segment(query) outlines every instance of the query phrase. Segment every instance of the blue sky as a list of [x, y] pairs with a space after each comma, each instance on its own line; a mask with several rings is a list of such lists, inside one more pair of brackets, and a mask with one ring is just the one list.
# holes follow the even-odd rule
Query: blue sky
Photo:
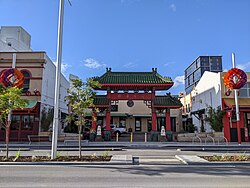
[[[111, 67], [113, 71], [151, 71], [152, 67], [157, 67], [160, 74], [171, 77], [177, 84], [168, 91], [174, 94], [184, 90], [183, 77], [185, 68], [200, 55], [223, 55], [223, 70], [231, 69], [231, 53], [236, 52], [236, 64], [246, 71], [250, 71], [250, 0], [244, 0], [72, 0], [73, 7], [65, 0], [65, 9], [63, 41], [63, 71], [67, 78], [70, 73], [77, 75], [82, 79], [103, 74], [106, 67]], [[37, 51], [45, 51], [54, 62], [56, 55], [58, 10], [60, 0], [0, 0], [0, 26], [21, 26], [32, 35], [32, 50]]]

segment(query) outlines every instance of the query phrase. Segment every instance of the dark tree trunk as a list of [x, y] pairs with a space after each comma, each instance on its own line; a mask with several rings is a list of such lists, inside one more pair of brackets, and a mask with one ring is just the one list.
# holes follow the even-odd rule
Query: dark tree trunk
[[5, 130], [6, 134], [6, 157], [8, 160], [9, 156], [9, 134], [10, 128], [9, 123], [8, 121], [6, 128], [6, 132]]
[[82, 155], [81, 154], [81, 138], [82, 126], [79, 126], [79, 157], [80, 159]]

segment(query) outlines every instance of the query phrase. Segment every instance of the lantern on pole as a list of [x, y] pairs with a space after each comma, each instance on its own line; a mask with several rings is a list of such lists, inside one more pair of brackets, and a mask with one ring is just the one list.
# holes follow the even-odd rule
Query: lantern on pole
[[236, 117], [237, 127], [238, 143], [240, 146], [241, 142], [241, 138], [240, 125], [239, 121], [240, 121], [239, 111], [238, 98], [238, 90], [244, 86], [246, 84], [247, 80], [247, 76], [243, 70], [236, 68], [235, 67], [235, 55], [236, 54], [232, 53], [232, 62], [233, 68], [228, 71], [224, 76], [224, 84], [230, 89], [234, 90], [234, 94], [236, 110]]

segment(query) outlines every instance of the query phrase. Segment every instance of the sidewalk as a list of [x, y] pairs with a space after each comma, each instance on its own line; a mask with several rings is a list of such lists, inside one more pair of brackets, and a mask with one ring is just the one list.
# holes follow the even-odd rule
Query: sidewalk
[[[79, 162], [81, 163], [67, 162], [63, 163], [61, 162], [39, 163], [39, 165], [134, 165], [179, 165], [183, 164], [190, 165], [250, 165], [250, 162], [211, 162], [203, 161], [197, 156], [208, 155], [206, 153], [219, 155], [221, 153], [225, 153], [233, 151], [237, 153], [250, 153], [250, 143], [244, 143], [240, 146], [236, 143], [231, 143], [227, 145], [201, 145], [198, 143], [163, 142], [132, 142], [134, 143], [126, 142], [92, 142], [86, 143], [82, 144], [82, 150], [86, 155], [95, 154], [102, 155], [105, 151], [109, 151], [114, 156], [112, 162], [108, 162], [101, 163], [97, 162]], [[31, 156], [34, 155], [46, 155], [50, 154], [49, 150], [51, 149], [51, 142], [34, 142], [29, 145], [28, 141], [23, 143], [10, 143], [10, 150], [13, 156], [19, 149], [23, 155]], [[58, 151], [63, 155], [78, 155], [78, 142], [66, 145], [62, 142], [58, 142]], [[5, 144], [0, 142], [0, 149], [3, 156], [5, 149]], [[1, 163], [0, 165], [17, 164], [12, 162], [10, 163]], [[36, 163], [28, 163], [31, 165], [38, 164]], [[19, 163], [22, 165], [27, 163]], [[149, 153], [153, 151], [155, 153]], [[185, 152], [190, 151], [192, 152]]]
[[[187, 150], [187, 149], [208, 150], [208, 149], [213, 150], [227, 149], [230, 150], [249, 150], [250, 152], [250, 142], [245, 142], [240, 145], [237, 145], [239, 144], [234, 142], [228, 144], [224, 143], [219, 145], [211, 143], [204, 144], [187, 142], [131, 142], [133, 143], [127, 142], [114, 142], [110, 141], [112, 142], [84, 142], [80, 145], [85, 148], [119, 148], [140, 149], [162, 149], [169, 148]], [[9, 145], [10, 148], [51, 148], [51, 142], [33, 142], [30, 144], [27, 142], [19, 143], [11, 142]], [[65, 144], [64, 142], [58, 142], [58, 148], [78, 148], [78, 142], [77, 140], [74, 142], [69, 143]], [[4, 142], [0, 142], [0, 148], [5, 148], [5, 146]]]

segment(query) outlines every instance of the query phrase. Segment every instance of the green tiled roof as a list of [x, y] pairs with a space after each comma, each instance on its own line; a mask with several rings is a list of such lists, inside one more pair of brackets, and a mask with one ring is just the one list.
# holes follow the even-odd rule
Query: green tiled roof
[[156, 96], [156, 97], [153, 102], [153, 105], [156, 106], [168, 106], [181, 107], [182, 105], [182, 103], [177, 99], [179, 98], [174, 97], [169, 94], [168, 94], [164, 96]]
[[95, 77], [94, 79], [98, 81], [102, 84], [173, 84], [173, 82], [171, 78], [169, 77], [164, 77], [159, 74], [158, 74], [156, 69], [153, 69], [152, 72], [112, 72], [110, 68], [107, 72], [100, 77]]
[[29, 100], [28, 99], [28, 104], [24, 107], [30, 109], [31, 109], [35, 107], [37, 103], [37, 101]]
[[94, 105], [109, 105], [109, 101], [106, 96], [107, 95], [96, 95], [94, 99]]
[[125, 117], [128, 116], [124, 113], [111, 113], [111, 117]]

